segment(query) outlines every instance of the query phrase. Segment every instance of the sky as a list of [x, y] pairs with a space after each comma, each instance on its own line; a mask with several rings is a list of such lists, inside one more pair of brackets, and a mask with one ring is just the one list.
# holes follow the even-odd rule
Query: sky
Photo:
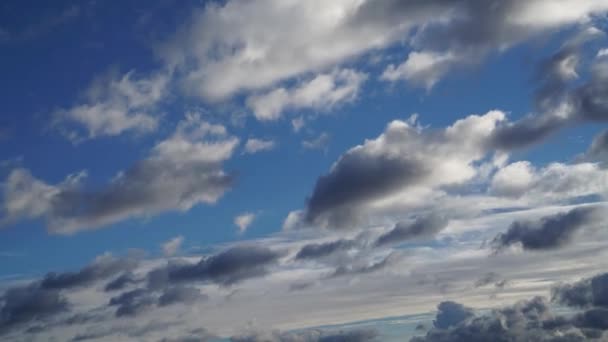
[[608, 205], [608, 0], [310, 0], [58, 1], [48, 2], [11, 0], [0, 3], [0, 300], [0, 339], [8, 341], [406, 341], [602, 341], [608, 339], [608, 239], [606, 209]]

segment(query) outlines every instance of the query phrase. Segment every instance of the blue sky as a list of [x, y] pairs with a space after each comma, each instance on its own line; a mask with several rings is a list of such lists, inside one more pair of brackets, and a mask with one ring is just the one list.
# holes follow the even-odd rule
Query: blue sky
[[[0, 276], [2, 293], [0, 331], [9, 339], [70, 339], [94, 330], [89, 339], [153, 340], [198, 334], [200, 339], [251, 334], [260, 340], [283, 341], [289, 336], [262, 337], [275, 330], [303, 332], [321, 341], [337, 324], [405, 315], [434, 314], [439, 303], [457, 299], [458, 328], [468, 329], [474, 309], [500, 308], [539, 295], [547, 296], [559, 284], [587, 279], [605, 270], [602, 256], [607, 236], [601, 229], [608, 185], [605, 87], [608, 77], [605, 29], [608, 3], [603, 0], [507, 1], [493, 5], [479, 1], [417, 3], [388, 0], [288, 1], [265, 0], [193, 1], [159, 1], [113, 3], [57, 1], [52, 3], [9, 1], [0, 5], [0, 116]], [[418, 330], [429, 342], [457, 326], [429, 326], [427, 315], [424, 329]], [[135, 327], [166, 326], [171, 337], [156, 331], [138, 336]], [[49, 307], [24, 308], [28, 298], [48, 298]], [[98, 323], [66, 324], [73, 315], [96, 317]], [[79, 278], [72, 283], [46, 287], [50, 277]], [[118, 291], [103, 290], [106, 282], [129, 278]], [[167, 273], [163, 285], [155, 284], [154, 270]], [[381, 339], [386, 333], [356, 335], [362, 340]], [[111, 332], [122, 316], [127, 311], [128, 325]], [[166, 319], [168, 312], [184, 318], [177, 323]], [[161, 304], [171, 294], [178, 305]], [[17, 300], [10, 289], [28, 292]], [[190, 314], [202, 310], [209, 313], [197, 318]], [[391, 330], [381, 321], [375, 329]], [[306, 328], [332, 326], [320, 332]], [[570, 328], [583, 329], [579, 319]], [[564, 331], [543, 331], [553, 337]]]

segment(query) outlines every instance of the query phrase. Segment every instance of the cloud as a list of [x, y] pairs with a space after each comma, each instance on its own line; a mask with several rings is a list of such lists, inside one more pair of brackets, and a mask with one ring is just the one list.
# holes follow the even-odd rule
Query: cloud
[[111, 298], [109, 302], [109, 306], [116, 306], [117, 308], [115, 313], [116, 317], [135, 316], [141, 313], [156, 302], [151, 294], [145, 289], [138, 288], [130, 291], [124, 292], [117, 296]]
[[40, 287], [46, 289], [56, 289], [56, 290], [87, 286], [99, 280], [106, 279], [119, 273], [132, 270], [140, 263], [136, 257], [122, 257], [118, 258], [108, 254], [103, 254], [95, 259], [92, 263], [86, 266], [77, 272], [49, 273], [41, 280]]
[[205, 295], [201, 294], [199, 289], [191, 287], [177, 286], [165, 289], [160, 297], [159, 296], [158, 303], [159, 306], [166, 306], [176, 304], [178, 303], [191, 304], [197, 301], [206, 299], [207, 297]]
[[184, 237], [180, 235], [173, 238], [169, 240], [161, 245], [163, 253], [166, 256], [172, 256], [176, 254], [179, 250], [184, 240]]
[[235, 217], [234, 220], [234, 224], [238, 227], [239, 231], [240, 234], [244, 233], [253, 222], [256, 218], [256, 214], [250, 212], [246, 212]]
[[191, 282], [195, 281], [204, 282], [212, 282], [225, 286], [229, 286], [240, 282], [250, 278], [260, 277], [266, 275], [270, 266], [276, 265], [282, 253], [270, 249], [265, 247], [249, 246], [236, 246], [211, 256], [202, 259], [196, 263], [186, 263], [170, 264], [165, 267], [151, 271], [148, 276], [149, 280], [149, 286], [156, 289], [160, 286], [165, 286], [170, 283]]
[[439, 81], [442, 76], [450, 70], [458, 58], [451, 53], [444, 54], [431, 52], [411, 52], [405, 62], [397, 66], [392, 64], [387, 67], [381, 76], [382, 80], [394, 82], [400, 80], [405, 80], [414, 85], [421, 86], [430, 89]]
[[475, 281], [474, 286], [476, 288], [484, 287], [488, 285], [492, 285], [497, 288], [504, 288], [506, 284], [507, 286], [508, 281], [495, 272], [488, 272]]
[[67, 300], [58, 290], [40, 288], [36, 283], [26, 286], [10, 288], [1, 296], [0, 317], [0, 333], [4, 333], [9, 330], [19, 325], [35, 320], [43, 320], [61, 312], [67, 311], [69, 305]]
[[596, 307], [603, 307], [608, 308], [608, 273], [605, 273], [570, 284], [562, 284], [557, 286], [552, 289], [552, 300], [564, 305], [583, 308]]
[[[566, 305], [585, 308], [584, 312], [576, 311], [564, 316], [560, 316], [552, 312], [548, 302], [543, 297], [535, 297], [529, 300], [521, 301], [511, 306], [493, 310], [487, 314], [478, 316], [470, 312], [465, 319], [455, 320], [453, 324], [437, 325], [423, 337], [415, 337], [410, 341], [415, 342], [448, 341], [551, 341], [573, 341], [604, 340], [608, 330], [607, 311], [608, 299], [608, 276], [604, 273], [573, 284], [567, 284], [556, 287], [553, 291], [553, 300]], [[440, 308], [437, 319], [444, 313]], [[457, 307], [463, 305], [454, 303]]]
[[97, 190], [84, 188], [82, 182], [86, 176], [85, 172], [68, 176], [65, 181], [56, 185], [50, 185], [32, 176], [28, 169], [15, 169], [9, 175], [4, 187], [4, 222], [8, 223], [21, 219], [45, 218], [49, 232], [63, 234], [69, 234], [88, 229], [93, 229], [135, 217], [151, 216], [167, 211], [186, 211], [200, 203], [214, 204], [229, 189], [233, 182], [233, 177], [222, 170], [222, 163], [231, 157], [240, 141], [235, 137], [229, 136], [223, 126], [210, 124], [201, 120], [197, 114], [189, 113], [184, 120], [180, 122], [172, 135], [156, 144], [151, 150], [148, 157], [138, 161], [125, 171], [119, 173], [103, 187]]
[[398, 222], [393, 229], [379, 237], [376, 241], [376, 245], [379, 246], [398, 243], [417, 238], [422, 238], [432, 236], [440, 231], [447, 226], [448, 222], [445, 218], [435, 214], [433, 214], [426, 216], [417, 218], [411, 222]]
[[472, 163], [484, 158], [488, 152], [485, 144], [492, 135], [498, 123], [505, 119], [504, 113], [497, 111], [492, 111], [483, 116], [471, 115], [442, 130], [431, 131], [415, 126], [410, 122], [396, 120], [390, 123], [382, 134], [377, 138], [350, 149], [335, 162], [328, 173], [318, 178], [311, 196], [308, 200], [305, 216], [307, 222], [334, 228], [348, 227], [365, 208], [372, 203], [407, 191], [422, 188], [439, 188], [443, 186], [462, 184], [476, 176], [477, 172]]
[[577, 69], [582, 58], [581, 50], [584, 44], [598, 37], [603, 37], [604, 33], [598, 29], [591, 27], [578, 33], [567, 41], [553, 56], [544, 62], [539, 71], [540, 86], [536, 93], [536, 107], [540, 113], [530, 115], [518, 121], [502, 125], [496, 133], [492, 144], [499, 149], [510, 150], [529, 146], [540, 142], [563, 128], [583, 122], [591, 122], [604, 121], [608, 119], [605, 114], [605, 105], [601, 100], [605, 92], [605, 85], [608, 78], [608, 65], [605, 60], [593, 60], [590, 64], [591, 77], [580, 85], [573, 82], [579, 78]]
[[266, 140], [253, 138], [249, 138], [246, 143], [244, 147], [245, 153], [254, 154], [259, 152], [273, 150], [276, 146], [276, 142], [273, 140]]
[[604, 168], [608, 163], [608, 131], [604, 131], [596, 136], [593, 141], [587, 152], [585, 153], [584, 158], [586, 160], [593, 161], [601, 163]]
[[302, 147], [306, 149], [312, 150], [319, 149], [326, 149], [331, 139], [331, 136], [326, 132], [322, 132], [318, 137], [308, 140], [303, 140], [302, 143]]
[[436, 328], [441, 329], [447, 329], [471, 318], [474, 316], [473, 310], [470, 308], [468, 308], [461, 304], [455, 302], [447, 301], [448, 302], [443, 302], [438, 305], [438, 312], [436, 318], [433, 323]]
[[270, 333], [252, 333], [244, 335], [231, 337], [229, 341], [236, 342], [290, 342], [294, 341], [321, 342], [339, 342], [343, 341], [356, 342], [369, 342], [377, 340], [378, 332], [372, 329], [354, 329], [346, 331], [332, 332], [326, 332], [319, 330], [310, 329], [305, 331], [297, 332], [283, 332], [277, 331]]
[[322, 243], [318, 243], [308, 244], [304, 246], [300, 249], [296, 255], [296, 259], [314, 259], [328, 256], [337, 252], [350, 250], [359, 244], [354, 240], [344, 239], [340, 239], [334, 241]]
[[530, 162], [520, 161], [508, 165], [498, 170], [492, 178], [489, 190], [490, 194], [512, 198], [519, 198], [539, 203], [567, 198], [574, 198], [592, 195], [603, 195], [607, 193], [608, 173], [598, 165], [594, 163], [583, 162], [574, 164], [552, 163], [540, 169], [533, 166]]
[[499, 250], [512, 245], [521, 244], [522, 248], [526, 250], [542, 250], [558, 248], [567, 244], [572, 240], [575, 233], [584, 227], [595, 223], [596, 217], [597, 209], [593, 207], [582, 207], [573, 209], [568, 212], [558, 214], [544, 217], [538, 222], [518, 221], [512, 223], [507, 232], [500, 234], [494, 238], [493, 243], [496, 249]]
[[[160, 115], [157, 108], [160, 102], [166, 98], [168, 93], [169, 76], [165, 74], [159, 74], [146, 77], [135, 78], [133, 70], [119, 77], [116, 73], [110, 73], [95, 80], [85, 93], [84, 101], [68, 109], [59, 109], [53, 115], [55, 124], [70, 139], [76, 142], [103, 136], [116, 136], [128, 131], [140, 133], [148, 133], [157, 129]], [[71, 129], [71, 124], [77, 125], [77, 129]]]
[[104, 289], [107, 292], [115, 291], [124, 289], [128, 285], [136, 284], [140, 281], [130, 272], [125, 272], [114, 279], [107, 283]]
[[342, 265], [336, 268], [334, 272], [327, 277], [332, 278], [352, 275], [356, 276], [357, 275], [373, 273], [384, 269], [390, 266], [395, 264], [400, 258], [399, 253], [393, 252], [380, 260], [376, 262], [372, 262], [367, 264], [361, 264], [361, 263], [350, 265]]
[[344, 69], [335, 71], [330, 73], [318, 75], [308, 81], [302, 82], [292, 89], [278, 88], [264, 94], [250, 96], [247, 100], [248, 107], [252, 109], [256, 118], [263, 121], [275, 120], [279, 119], [284, 111], [289, 110], [312, 109], [322, 111], [327, 111], [342, 103], [349, 102], [355, 100], [359, 92], [360, 87], [367, 78], [366, 74], [349, 69]]
[[[369, 52], [381, 50], [401, 41], [415, 50], [403, 65], [411, 65], [411, 78], [425, 86], [436, 81], [453, 66], [478, 63], [491, 52], [504, 50], [520, 42], [573, 25], [590, 21], [591, 17], [606, 12], [608, 6], [600, 0], [585, 0], [574, 5], [540, 0], [526, 1], [509, 0], [497, 3], [478, 0], [463, 2], [453, 2], [441, 0], [405, 2], [393, 0], [370, 1], [344, 0], [328, 2], [318, 0], [287, 4], [277, 0], [242, 1], [234, 0], [220, 4], [210, 3], [194, 12], [191, 20], [159, 49], [167, 64], [176, 69], [184, 89], [207, 100], [215, 101], [225, 99], [237, 93], [265, 89], [285, 80], [339, 66]], [[438, 72], [415, 61], [420, 56], [456, 56], [448, 63], [444, 61], [435, 67]]]

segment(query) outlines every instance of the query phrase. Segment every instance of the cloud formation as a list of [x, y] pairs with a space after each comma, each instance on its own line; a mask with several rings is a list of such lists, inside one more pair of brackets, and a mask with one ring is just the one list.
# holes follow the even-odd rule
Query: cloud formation
[[264, 94], [250, 96], [247, 101], [247, 105], [253, 111], [254, 115], [258, 120], [265, 121], [275, 120], [279, 119], [284, 111], [291, 110], [311, 109], [321, 111], [326, 111], [331, 109], [340, 104], [350, 102], [355, 100], [363, 83], [367, 78], [366, 74], [349, 69], [344, 69], [325, 74], [321, 74], [306, 82], [302, 82], [292, 89], [278, 88]]
[[[131, 71], [119, 77], [116, 73], [110, 73], [96, 79], [85, 92], [83, 102], [68, 109], [57, 110], [54, 114], [54, 121], [69, 139], [76, 142], [86, 139], [96, 138], [102, 136], [116, 136], [128, 131], [147, 133], [157, 130], [160, 114], [157, 107], [161, 101], [167, 97], [170, 76], [161, 73], [147, 77], [138, 77]], [[71, 129], [69, 124], [76, 124], [78, 129]]]
[[413, 222], [403, 222], [403, 221], [396, 223], [393, 229], [380, 236], [376, 241], [376, 245], [379, 246], [398, 243], [417, 238], [431, 237], [447, 226], [448, 220], [436, 214], [432, 214], [430, 215], [416, 218]]
[[327, 174], [318, 178], [311, 196], [308, 200], [305, 216], [307, 222], [335, 228], [346, 228], [366, 206], [378, 200], [409, 190], [423, 187], [430, 188], [461, 184], [473, 178], [477, 172], [473, 166], [474, 162], [483, 159], [487, 153], [485, 143], [491, 136], [499, 122], [505, 120], [504, 113], [497, 111], [492, 111], [482, 116], [472, 115], [456, 122], [443, 130], [426, 130], [406, 121], [392, 121], [378, 138], [366, 142], [349, 150], [336, 161]]
[[186, 211], [200, 203], [214, 204], [233, 184], [233, 177], [222, 170], [222, 163], [231, 157], [240, 140], [229, 135], [223, 126], [210, 124], [201, 120], [199, 115], [190, 113], [184, 120], [180, 122], [172, 135], [156, 144], [151, 150], [148, 157], [137, 162], [128, 169], [119, 173], [101, 189], [92, 190], [84, 187], [82, 183], [86, 176], [86, 172], [68, 176], [65, 181], [56, 185], [50, 185], [33, 177], [29, 170], [18, 168], [10, 173], [4, 187], [4, 222], [10, 222], [21, 219], [45, 218], [49, 232], [63, 234], [69, 234], [88, 229], [97, 228], [131, 218], [155, 215], [167, 211]]
[[541, 218], [539, 222], [519, 221], [513, 222], [507, 231], [495, 237], [493, 244], [497, 250], [513, 245], [520, 244], [524, 250], [544, 250], [558, 248], [570, 243], [575, 233], [586, 226], [595, 223], [597, 208], [591, 207], [574, 208], [568, 212]]

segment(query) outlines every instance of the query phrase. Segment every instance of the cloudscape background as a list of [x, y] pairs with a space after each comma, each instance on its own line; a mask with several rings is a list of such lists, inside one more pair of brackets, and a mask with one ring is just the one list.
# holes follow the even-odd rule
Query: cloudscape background
[[0, 340], [7, 341], [461, 341], [604, 341], [608, 339], [608, 20], [608, 0], [320, 0], [130, 1], [114, 2], [86, 1], [2, 1], [0, 11]]

